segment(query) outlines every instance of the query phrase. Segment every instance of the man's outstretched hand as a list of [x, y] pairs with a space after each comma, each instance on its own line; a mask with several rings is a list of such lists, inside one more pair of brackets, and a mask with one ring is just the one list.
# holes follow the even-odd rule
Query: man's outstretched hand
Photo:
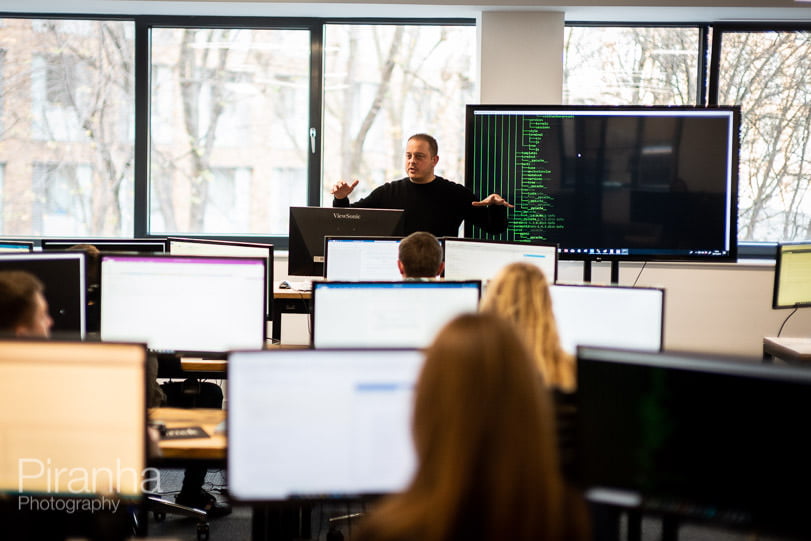
[[343, 199], [349, 196], [356, 186], [358, 185], [359, 181], [358, 179], [354, 179], [352, 183], [350, 184], [342, 180], [337, 182], [332, 188], [329, 192], [337, 199]]
[[509, 208], [514, 208], [514, 206], [508, 202], [498, 194], [493, 193], [488, 196], [484, 199], [480, 201], [476, 201], [472, 202], [472, 206], [480, 206], [499, 205], [506, 206]]

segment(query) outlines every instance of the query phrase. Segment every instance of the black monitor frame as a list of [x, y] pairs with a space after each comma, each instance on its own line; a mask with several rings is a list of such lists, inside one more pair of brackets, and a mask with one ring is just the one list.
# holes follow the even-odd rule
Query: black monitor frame
[[[567, 237], [556, 231], [561, 229], [559, 221], [570, 219], [553, 213], [550, 219], [556, 220], [555, 227], [540, 231], [552, 231], [545, 240], [559, 243], [560, 260], [605, 261], [700, 261], [730, 262], [737, 260], [737, 207], [740, 106], [693, 107], [687, 106], [499, 105], [498, 105], [467, 105], [466, 116], [466, 144], [465, 185], [475, 192], [499, 191], [490, 182], [503, 186], [516, 183], [499, 175], [498, 182], [476, 177], [476, 146], [481, 141], [474, 135], [475, 117], [489, 111], [501, 118], [532, 114], [549, 118], [574, 115], [582, 116], [604, 114], [606, 118], [624, 115], [634, 119], [648, 116], [695, 117], [713, 115], [726, 119], [728, 123], [726, 153], [723, 169], [726, 176], [723, 194], [711, 195], [707, 192], [679, 193], [674, 189], [674, 197], [668, 197], [661, 187], [638, 184], [629, 195], [639, 196], [634, 209], [641, 216], [630, 220], [628, 224], [642, 226], [661, 214], [645, 203], [648, 198], [669, 206], [674, 217], [669, 232], [680, 231], [676, 219], [680, 215], [677, 209], [689, 209], [701, 204], [723, 209], [724, 216], [707, 213], [707, 223], [715, 223], [712, 246], [681, 246], [678, 239], [675, 245], [669, 247], [661, 238], [648, 248], [651, 239], [630, 240], [632, 236], [622, 237], [627, 246], [614, 245], [617, 240], [609, 236], [604, 227], [594, 226], [593, 217], [600, 214], [603, 183], [594, 183], [594, 187], [586, 186], [585, 181], [590, 163], [571, 162], [567, 167], [573, 171], [571, 175], [562, 177], [560, 194], [565, 186], [568, 202], [566, 208], [576, 216], [570, 226], [576, 232]], [[514, 196], [519, 187], [513, 186], [500, 194], [516, 205], [511, 211], [512, 217], [521, 211], [522, 201]], [[486, 152], [495, 169], [505, 166], [498, 149], [488, 148]], [[513, 234], [512, 219], [508, 233], [491, 238], [508, 238]], [[592, 194], [587, 197], [580, 195], [574, 200], [575, 188], [582, 193]], [[465, 236], [474, 236], [474, 231], [466, 225]], [[565, 158], [561, 138], [561, 161]], [[670, 173], [674, 174], [675, 166], [670, 163]], [[598, 167], [602, 161], [598, 159], [592, 167]], [[640, 160], [635, 175], [642, 169]], [[610, 182], [606, 186], [615, 189]], [[723, 236], [720, 229], [723, 221]], [[571, 235], [577, 235], [576, 242]]]
[[403, 221], [404, 211], [399, 209], [335, 208], [323, 207], [290, 207], [289, 246], [288, 275], [324, 277], [324, 264], [325, 236], [360, 236], [364, 235], [383, 236], [402, 236], [404, 231]]
[[811, 241], [806, 241], [802, 242], [796, 242], [778, 243], [775, 258], [775, 269], [773, 286], [772, 309], [778, 309], [808, 307], [811, 306], [811, 275], [808, 276], [808, 297], [801, 299], [794, 303], [788, 304], [780, 300], [781, 293], [784, 292], [787, 286], [785, 273], [786, 267], [786, 263], [784, 260], [786, 253], [805, 253], [811, 267]]
[[167, 237], [166, 242], [167, 253], [172, 255], [171, 246], [173, 241], [196, 244], [232, 246], [237, 247], [241, 246], [246, 247], [260, 248], [268, 250], [268, 263], [266, 267], [266, 280], [267, 286], [266, 297], [266, 319], [271, 321], [273, 312], [274, 263], [274, 244], [245, 242], [241, 241], [231, 241], [212, 239], [191, 238], [183, 237]]
[[[0, 238], [0, 253], [17, 253], [34, 252], [34, 244], [32, 241], [28, 241], [8, 240]], [[7, 252], [3, 251], [2, 248], [3, 246], [13, 247], [14, 249]]]
[[655, 353], [602, 348], [582, 347], [578, 349], [578, 388], [576, 394], [576, 467], [571, 471], [572, 480], [581, 486], [592, 501], [635, 508], [645, 512], [672, 514], [686, 520], [707, 521], [769, 532], [782, 532], [809, 538], [811, 528], [806, 519], [807, 488], [811, 481], [811, 445], [803, 432], [811, 402], [811, 372], [806, 368], [758, 363], [750, 359], [708, 354], [672, 352]]
[[66, 250], [74, 245], [83, 244], [89, 244], [95, 246], [99, 251], [118, 252], [159, 253], [165, 253], [168, 247], [165, 238], [134, 238], [130, 239], [126, 238], [42, 238], [41, 243], [42, 251], [55, 251]]
[[[85, 339], [87, 331], [87, 292], [86, 287], [87, 257], [83, 251], [61, 253], [51, 252], [46, 253], [38, 252], [0, 255], [0, 270], [23, 270], [35, 275], [43, 284], [45, 288], [44, 295], [48, 303], [49, 312], [53, 321], [51, 334], [54, 338], [69, 339]], [[52, 265], [63, 265], [67, 261], [75, 261], [77, 266], [78, 281], [75, 297], [67, 287], [67, 278], [63, 269], [54, 269], [45, 274], [45, 267]]]

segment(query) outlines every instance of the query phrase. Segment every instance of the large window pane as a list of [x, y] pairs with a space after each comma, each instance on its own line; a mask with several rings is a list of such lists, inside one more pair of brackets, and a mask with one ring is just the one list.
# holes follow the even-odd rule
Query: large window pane
[[565, 33], [564, 68], [564, 103], [573, 104], [628, 105], [696, 105], [698, 60], [700, 34], [698, 28], [668, 27], [614, 27], [568, 26]]
[[271, 29], [245, 29], [153, 28], [152, 32], [151, 93], [150, 200], [149, 232], [155, 234], [190, 233], [251, 235], [287, 235], [290, 205], [306, 205], [309, 110], [310, 31]]
[[476, 29], [472, 26], [330, 25], [325, 26], [324, 152], [322, 202], [330, 204], [329, 188], [339, 179], [359, 179], [360, 183], [352, 198], [366, 195], [373, 188], [389, 180], [404, 177], [404, 159], [405, 139], [416, 132], [429, 132], [438, 139], [440, 159], [436, 171], [438, 175], [463, 183], [465, 105], [474, 99]]
[[4, 164], [1, 207], [0, 235], [56, 235], [125, 236], [132, 234], [133, 182], [133, 23], [124, 21], [84, 21], [32, 19], [2, 19], [0, 24], [0, 163]]
[[811, 238], [811, 198], [809, 194], [809, 180], [811, 172], [811, 47], [811, 32], [725, 32], [723, 36], [719, 77], [719, 104], [740, 104], [742, 109], [739, 205], [739, 241], [773, 241]]

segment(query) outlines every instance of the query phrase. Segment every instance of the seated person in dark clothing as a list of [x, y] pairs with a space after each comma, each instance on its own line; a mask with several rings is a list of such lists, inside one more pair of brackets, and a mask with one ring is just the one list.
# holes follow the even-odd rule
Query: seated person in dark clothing
[[44, 287], [41, 281], [32, 274], [24, 271], [1, 271], [0, 276], [0, 334], [7, 336], [49, 338], [53, 321], [49, 314], [48, 304], [44, 296]]
[[505, 232], [507, 225], [507, 207], [514, 207], [497, 194], [491, 194], [481, 201], [465, 186], [434, 175], [434, 170], [439, 160], [437, 142], [431, 135], [417, 133], [409, 138], [405, 154], [405, 168], [408, 176], [379, 186], [367, 196], [351, 204], [348, 197], [360, 181], [354, 180], [351, 184], [341, 180], [332, 187], [333, 207], [383, 208], [404, 210], [404, 232], [408, 234], [418, 231], [426, 231], [438, 236], [457, 236], [461, 224], [465, 219], [491, 233]]

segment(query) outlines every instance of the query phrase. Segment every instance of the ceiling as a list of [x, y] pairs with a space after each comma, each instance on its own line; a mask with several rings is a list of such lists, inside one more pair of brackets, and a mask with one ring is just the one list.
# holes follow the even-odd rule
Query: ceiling
[[401, 0], [322, 0], [318, 2], [299, 0], [280, 2], [269, 0], [242, 1], [202, 0], [71, 0], [0, 0], [0, 12], [39, 13], [192, 15], [354, 18], [361, 17], [403, 17], [412, 18], [475, 17], [483, 11], [563, 11], [567, 21], [650, 22], [793, 21], [811, 21], [811, 3], [788, 0], [636, 0], [582, 0], [566, 3], [556, 0], [507, 0], [509, 5], [493, 0], [422, 0], [406, 3]]

